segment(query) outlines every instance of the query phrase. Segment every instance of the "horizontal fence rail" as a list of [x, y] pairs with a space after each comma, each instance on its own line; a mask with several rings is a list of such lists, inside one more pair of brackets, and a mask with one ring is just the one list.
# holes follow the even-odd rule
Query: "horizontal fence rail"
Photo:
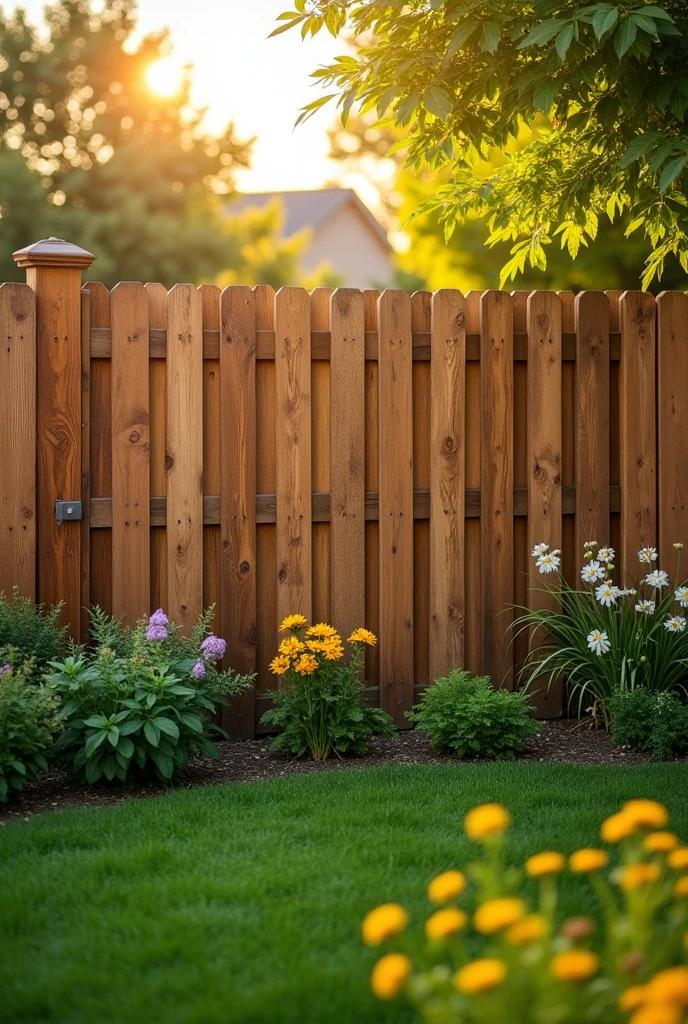
[[[506, 631], [516, 604], [538, 607], [545, 598], [532, 586], [530, 549], [541, 540], [562, 549], [564, 574], [575, 583], [586, 540], [607, 541], [617, 548], [617, 573], [636, 572], [638, 548], [658, 544], [665, 560], [675, 540], [688, 540], [688, 295], [599, 292], [424, 292], [284, 289], [177, 285], [169, 292], [160, 284], [85, 285], [64, 330], [54, 331], [49, 306], [41, 299], [58, 269], [39, 264], [28, 284], [0, 287], [0, 318], [10, 345], [1, 387], [21, 396], [14, 405], [3, 403], [1, 587], [19, 586], [41, 600], [56, 599], [53, 534], [69, 581], [67, 614], [74, 636], [85, 631], [83, 607], [95, 603], [131, 622], [161, 605], [188, 630], [204, 606], [215, 604], [215, 627], [228, 641], [227, 663], [240, 671], [257, 671], [256, 689], [227, 709], [225, 724], [235, 736], [252, 736], [275, 683], [269, 672], [282, 616], [294, 610], [348, 632], [363, 623], [380, 637], [366, 661], [367, 693], [401, 724], [423, 685], [458, 665], [491, 674], [496, 685], [515, 686], [527, 640], [511, 643]], [[59, 396], [36, 352], [38, 335], [52, 358], [72, 346], [83, 370], [76, 395], [70, 394], [69, 430], [54, 427]], [[82, 522], [43, 527], [57, 497], [82, 500]], [[538, 715], [560, 715], [563, 695], [555, 688], [536, 697]], [[72, 430], [74, 401], [81, 410], [81, 432]], [[31, 401], [38, 407], [36, 438], [30, 429]], [[59, 468], [81, 466], [80, 483]], [[40, 411], [53, 410], [48, 434]]]

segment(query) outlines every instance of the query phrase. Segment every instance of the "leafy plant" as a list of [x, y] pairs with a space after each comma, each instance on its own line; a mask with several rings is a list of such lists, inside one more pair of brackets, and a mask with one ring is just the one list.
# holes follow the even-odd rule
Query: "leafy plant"
[[22, 790], [26, 782], [35, 780], [39, 772], [47, 769], [46, 754], [52, 742], [52, 737], [59, 727], [56, 711], [56, 696], [49, 686], [37, 685], [33, 682], [34, 666], [32, 659], [23, 661], [16, 670], [4, 658], [4, 653], [0, 650], [0, 801], [6, 801], [12, 790]]
[[629, 689], [619, 689], [613, 696], [610, 707], [611, 717], [610, 738], [615, 745], [645, 752], [659, 760], [666, 760], [688, 751], [688, 707], [672, 692], [654, 693], [642, 688]]
[[[92, 617], [96, 648], [94, 654], [82, 650], [62, 662], [51, 662], [53, 671], [47, 679], [64, 701], [61, 710], [65, 726], [54, 750], [80, 780], [92, 784], [103, 778], [128, 782], [154, 776], [167, 783], [183, 772], [193, 751], [217, 757], [217, 749], [208, 736], [223, 732], [211, 721], [219, 705], [228, 697], [242, 692], [253, 683], [253, 676], [244, 677], [215, 670], [215, 663], [224, 655], [225, 641], [206, 633], [213, 609], [202, 616], [189, 639], [182, 637], [178, 627], [170, 623], [161, 609], [129, 631], [96, 609]], [[105, 647], [105, 639], [115, 645]]]
[[[647, 567], [647, 574], [639, 581], [631, 580], [632, 586], [621, 588], [612, 582], [614, 550], [591, 541], [586, 547], [586, 560], [580, 575], [587, 587], [582, 590], [573, 590], [562, 577], [556, 586], [546, 584], [541, 588], [549, 595], [550, 607], [525, 611], [512, 625], [515, 634], [530, 633], [530, 650], [520, 674], [531, 690], [540, 679], [550, 686], [559, 679], [568, 684], [569, 705], [575, 707], [579, 717], [588, 709], [595, 720], [608, 729], [610, 720], [609, 705], [617, 689], [645, 688], [653, 692], [665, 692], [680, 686], [688, 673], [688, 632], [684, 609], [688, 606], [688, 588], [679, 575], [681, 544], [673, 545], [677, 550], [676, 584], [672, 585], [666, 572], [652, 568], [657, 559], [657, 549], [647, 548], [639, 552], [639, 562]], [[543, 575], [558, 574], [560, 567], [559, 553], [540, 543], [533, 552], [538, 570]]]
[[[510, 242], [512, 254], [502, 270], [502, 284], [526, 267], [545, 267], [548, 247], [558, 242], [572, 257], [596, 238], [600, 219], [629, 215], [628, 233], [643, 231], [649, 250], [643, 287], [660, 274], [671, 255], [688, 271], [688, 200], [686, 196], [688, 81], [685, 71], [688, 10], [683, 0], [647, 3], [642, 0], [590, 3], [585, 0], [483, 0], [479, 3], [455, 0], [297, 0], [280, 17], [273, 34], [295, 29], [307, 37], [325, 28], [334, 36], [347, 35], [359, 43], [357, 53], [340, 56], [311, 75], [324, 91], [301, 111], [301, 121], [330, 101], [337, 101], [344, 124], [350, 112], [375, 112], [383, 129], [391, 124], [406, 131], [407, 167], [450, 171], [450, 178], [420, 208], [439, 211], [447, 238], [467, 216], [485, 217], [492, 233], [487, 243]], [[482, 162], [492, 148], [510, 154], [502, 165], [487, 173]], [[531, 142], [517, 152], [511, 152], [523, 126], [534, 130]]]
[[66, 648], [67, 626], [59, 626], [59, 619], [62, 608], [60, 604], [46, 611], [42, 605], [38, 605], [28, 598], [21, 596], [16, 587], [9, 599], [4, 593], [0, 593], [0, 648], [6, 647], [13, 648], [16, 668], [22, 659], [32, 659], [32, 669], [35, 675], [50, 661], [60, 656]]
[[[618, 856], [603, 848], [581, 848], [568, 857], [554, 849], [532, 854], [520, 870], [505, 867], [505, 837], [511, 818], [503, 806], [493, 803], [474, 808], [465, 818], [465, 833], [483, 849], [464, 871], [450, 870], [432, 879], [427, 889], [428, 899], [434, 906], [424, 923], [425, 940], [404, 934], [411, 919], [402, 905], [387, 902], [371, 911], [362, 924], [363, 941], [376, 948], [396, 939], [404, 952], [388, 952], [377, 961], [371, 974], [371, 987], [379, 999], [390, 1000], [401, 995], [417, 1010], [417, 1019], [435, 1024], [549, 1024], [621, 1024], [681, 1024], [688, 1001], [688, 968], [685, 961], [686, 898], [688, 894], [688, 847], [666, 828], [670, 816], [661, 804], [644, 799], [628, 801], [621, 810], [602, 823], [600, 834], [605, 844], [619, 845]], [[600, 926], [588, 915], [563, 920], [558, 899], [559, 879], [566, 870], [588, 881]], [[470, 916], [459, 903], [478, 904]]]
[[344, 652], [341, 636], [328, 624], [313, 625], [304, 630], [306, 618], [297, 614], [286, 617], [279, 630], [290, 634], [280, 642], [278, 654], [270, 665], [274, 674], [287, 677], [289, 687], [271, 693], [275, 707], [262, 715], [261, 724], [280, 727], [282, 731], [272, 742], [272, 749], [286, 749], [299, 758], [308, 753], [316, 760], [324, 760], [331, 755], [362, 754], [367, 750], [370, 738], [376, 733], [389, 734], [395, 729], [391, 718], [383, 710], [369, 705], [363, 696], [359, 673], [364, 647], [376, 643], [376, 637], [366, 629], [356, 629], [348, 639], [354, 651], [347, 666], [341, 663]]
[[528, 692], [500, 690], [494, 689], [488, 676], [472, 676], [467, 671], [456, 669], [446, 676], [440, 678], [422, 694], [421, 701], [407, 716], [422, 731], [428, 734], [433, 748], [437, 752], [451, 751], [460, 757], [513, 758], [522, 748], [525, 735], [539, 730], [539, 725], [528, 715], [532, 709]]

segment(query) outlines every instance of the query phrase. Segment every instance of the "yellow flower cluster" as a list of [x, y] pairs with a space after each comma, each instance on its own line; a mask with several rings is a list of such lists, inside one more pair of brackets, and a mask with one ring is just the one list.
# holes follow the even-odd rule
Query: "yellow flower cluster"
[[[321, 659], [325, 661], [339, 661], [344, 655], [344, 645], [341, 637], [334, 627], [326, 623], [313, 624], [304, 629], [308, 621], [302, 614], [292, 614], [282, 620], [278, 631], [291, 634], [280, 641], [277, 655], [270, 664], [270, 670], [277, 675], [282, 675], [292, 670], [297, 674], [303, 676], [311, 675], [317, 671]], [[348, 640], [355, 645], [375, 645], [378, 641], [373, 633], [363, 627], [353, 631]]]
[[[540, 911], [530, 913], [526, 902], [513, 893], [514, 873], [503, 864], [504, 836], [511, 823], [506, 808], [494, 803], [472, 809], [465, 819], [466, 834], [484, 845], [485, 860], [468, 871], [478, 890], [472, 925], [484, 947], [478, 959], [466, 960], [462, 934], [469, 926], [469, 914], [452, 904], [467, 891], [467, 878], [463, 872], [449, 869], [431, 880], [426, 891], [429, 901], [437, 906], [424, 923], [427, 942], [426, 967], [416, 970], [408, 956], [391, 952], [378, 961], [371, 976], [371, 988], [381, 999], [391, 999], [406, 990], [416, 1004], [441, 1024], [456, 1019], [456, 998], [462, 999], [461, 1018], [479, 1019], [486, 1024], [523, 1024], [516, 1007], [528, 1008], [528, 1021], [538, 1016], [539, 1000], [547, 1000], [541, 1009], [554, 1019], [571, 1020], [586, 1009], [586, 998], [607, 1000], [607, 1016], [594, 1016], [594, 1020], [618, 1019], [619, 1009], [626, 1024], [688, 1024], [688, 966], [676, 966], [676, 951], [681, 945], [688, 952], [688, 908], [674, 902], [688, 896], [688, 846], [681, 846], [678, 837], [665, 829], [669, 815], [662, 805], [650, 800], [632, 800], [602, 824], [602, 839], [613, 844], [629, 841], [611, 878], [621, 887], [622, 899], [604, 926], [615, 930], [614, 951], [611, 959], [585, 947], [595, 934], [595, 922], [591, 917], [573, 917], [558, 925], [556, 920], [555, 877], [567, 868], [574, 875], [588, 875], [603, 871], [611, 862], [606, 850], [585, 846], [567, 857], [556, 851], [537, 852], [525, 861], [524, 875], [540, 880]], [[374, 909], [363, 922], [363, 939], [374, 947], [406, 930], [410, 919], [401, 904], [391, 903]], [[606, 882], [593, 878], [593, 891], [604, 894]], [[632, 975], [637, 982], [623, 989], [619, 977]], [[658, 953], [664, 969], [651, 973], [646, 965], [657, 962]], [[447, 957], [454, 965], [447, 974]], [[600, 949], [609, 948], [602, 937]]]

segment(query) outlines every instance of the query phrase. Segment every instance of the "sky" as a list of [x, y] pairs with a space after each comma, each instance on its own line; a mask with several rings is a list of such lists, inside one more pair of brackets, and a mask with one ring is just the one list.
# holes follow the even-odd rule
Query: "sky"
[[[337, 175], [338, 165], [327, 159], [328, 144], [326, 132], [336, 117], [334, 108], [327, 108], [296, 129], [292, 128], [301, 107], [317, 95], [308, 74], [320, 64], [328, 63], [332, 57], [345, 51], [345, 45], [324, 31], [302, 43], [298, 29], [268, 40], [278, 14], [293, 7], [291, 0], [139, 0], [139, 31], [144, 34], [169, 26], [173, 43], [172, 58], [181, 65], [188, 63], [195, 65], [193, 100], [200, 106], [208, 106], [207, 127], [218, 132], [231, 120], [242, 138], [258, 136], [253, 149], [252, 169], [237, 176], [239, 190], [251, 192], [318, 188]], [[20, 0], [34, 21], [38, 23], [46, 0]], [[5, 10], [15, 5], [5, 0]]]

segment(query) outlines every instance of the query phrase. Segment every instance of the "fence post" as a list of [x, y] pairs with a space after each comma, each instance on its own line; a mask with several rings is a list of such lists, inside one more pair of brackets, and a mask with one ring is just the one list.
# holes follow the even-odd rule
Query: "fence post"
[[56, 238], [49, 238], [13, 253], [17, 265], [26, 269], [27, 283], [36, 294], [36, 336], [37, 358], [36, 370], [37, 522], [37, 600], [50, 605], [64, 600], [63, 621], [70, 624], [71, 634], [78, 639], [81, 632], [81, 522], [73, 520], [56, 521], [56, 501], [79, 502], [82, 495], [81, 466], [82, 424], [81, 351], [81, 272], [90, 266], [95, 257], [80, 247]]

